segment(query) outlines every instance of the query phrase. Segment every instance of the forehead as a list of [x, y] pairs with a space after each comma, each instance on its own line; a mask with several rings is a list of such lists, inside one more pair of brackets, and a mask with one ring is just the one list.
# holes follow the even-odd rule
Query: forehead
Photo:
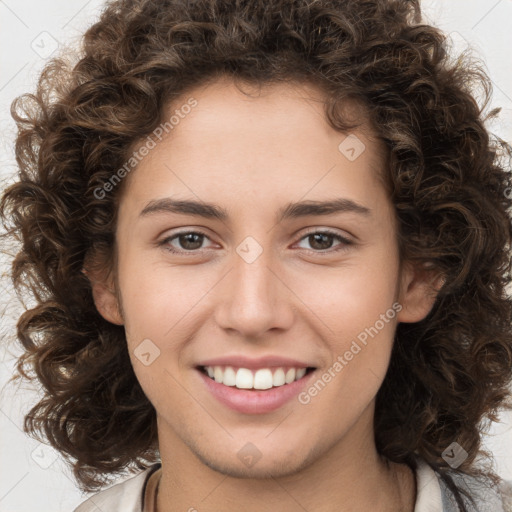
[[[308, 194], [307, 199], [315, 200], [314, 194], [339, 193], [343, 195], [343, 182], [350, 182], [350, 191], [362, 199], [376, 187], [383, 187], [379, 177], [382, 172], [384, 160], [381, 144], [373, 135], [360, 108], [355, 104], [347, 102], [343, 104], [343, 116], [361, 125], [351, 133], [341, 133], [329, 124], [325, 114], [325, 97], [320, 89], [309, 83], [280, 83], [259, 87], [247, 84], [237, 86], [230, 78], [223, 78], [191, 89], [167, 105], [164, 121], [174, 118], [173, 127], [139, 164], [128, 180], [128, 190], [140, 203], [173, 193], [183, 196], [209, 197], [213, 195], [227, 199], [234, 193], [258, 195], [292, 196], [295, 201]], [[193, 108], [183, 108], [192, 101], [196, 102]], [[346, 151], [348, 146], [353, 146], [352, 153]]]
[[[329, 125], [325, 112], [326, 95], [320, 88], [309, 82], [301, 82], [293, 81], [259, 85], [242, 82], [235, 82], [229, 77], [224, 76], [192, 89], [167, 105], [167, 117], [180, 110], [193, 97], [198, 103], [191, 113], [186, 115], [186, 123], [179, 121], [181, 126], [173, 128], [173, 138], [199, 137], [205, 132], [211, 139], [216, 133], [221, 140], [227, 134], [231, 135], [230, 140], [252, 140], [256, 143], [262, 138], [267, 145], [287, 147], [306, 139], [309, 147], [322, 138], [324, 143], [327, 138], [338, 141], [341, 133]], [[343, 118], [360, 125], [357, 129], [368, 136], [373, 136], [363, 108], [353, 101], [347, 100], [339, 103], [338, 109]], [[293, 135], [293, 140], [284, 140], [288, 135]], [[382, 149], [376, 139], [375, 149]]]

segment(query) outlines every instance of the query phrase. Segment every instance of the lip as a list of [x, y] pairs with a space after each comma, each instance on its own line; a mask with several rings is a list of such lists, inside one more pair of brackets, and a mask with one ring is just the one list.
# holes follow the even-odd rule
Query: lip
[[262, 414], [269, 413], [278, 409], [298, 395], [308, 384], [316, 370], [311, 371], [307, 373], [300, 379], [288, 384], [266, 390], [246, 390], [224, 385], [215, 381], [205, 374], [200, 369], [195, 368], [207, 389], [219, 402], [231, 409], [244, 414]]
[[266, 356], [258, 358], [250, 358], [240, 355], [234, 355], [232, 356], [228, 356], [206, 360], [198, 363], [197, 366], [230, 366], [238, 368], [256, 369], [263, 368], [292, 367], [300, 368], [315, 367], [315, 365], [294, 359], [277, 356]]

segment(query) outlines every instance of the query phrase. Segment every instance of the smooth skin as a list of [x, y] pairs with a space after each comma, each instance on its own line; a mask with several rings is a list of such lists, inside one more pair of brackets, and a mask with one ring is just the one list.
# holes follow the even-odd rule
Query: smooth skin
[[[389, 462], [376, 452], [373, 427], [375, 398], [387, 371], [397, 322], [420, 322], [433, 307], [436, 275], [408, 264], [399, 267], [396, 216], [379, 174], [384, 172], [383, 147], [365, 126], [353, 131], [366, 148], [353, 162], [337, 148], [347, 135], [331, 128], [324, 115], [321, 92], [306, 83], [268, 85], [260, 91], [249, 87], [252, 97], [243, 94], [226, 77], [193, 89], [169, 107], [169, 115], [193, 96], [198, 104], [157, 144], [126, 179], [120, 202], [116, 236], [117, 266], [107, 279], [92, 275], [94, 297], [99, 312], [110, 322], [125, 325], [128, 348], [137, 379], [157, 412], [162, 474], [157, 501], [157, 512], [196, 510], [200, 512], [278, 510], [282, 512], [413, 511], [416, 498], [415, 478], [410, 467]], [[402, 308], [307, 406], [295, 398], [270, 414], [241, 414], [218, 402], [208, 391], [195, 366], [202, 360], [229, 355], [292, 357], [316, 367], [318, 377], [330, 368], [338, 356], [346, 352], [357, 335], [372, 325], [397, 301]], [[346, 198], [370, 210], [367, 214], [349, 211], [276, 221], [279, 210], [291, 202], [328, 200]], [[174, 213], [163, 208], [140, 214], [150, 203], [168, 198], [214, 203], [228, 212], [227, 220]], [[249, 264], [235, 250], [247, 236], [257, 241], [263, 252]], [[147, 338], [161, 351], [148, 367], [135, 356], [136, 348]], [[259, 461], [250, 468], [236, 455], [249, 441], [262, 453]], [[331, 235], [316, 242], [310, 235], [328, 229], [351, 242], [346, 243]], [[199, 232], [205, 236], [179, 238], [176, 233]], [[347, 112], [361, 116], [355, 106], [346, 104]]]

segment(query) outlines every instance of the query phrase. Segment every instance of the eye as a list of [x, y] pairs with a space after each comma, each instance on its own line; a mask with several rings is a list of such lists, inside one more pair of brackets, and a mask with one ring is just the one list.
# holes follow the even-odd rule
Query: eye
[[[300, 241], [307, 240], [311, 247], [310, 251], [317, 253], [330, 253], [342, 250], [346, 250], [348, 246], [353, 244], [352, 241], [338, 233], [328, 230], [312, 231], [301, 238]], [[210, 238], [205, 234], [198, 231], [184, 231], [165, 238], [158, 245], [163, 246], [169, 251], [173, 253], [182, 254], [188, 253], [192, 255], [197, 253], [202, 247], [204, 240]], [[333, 239], [340, 242], [336, 248], [331, 250]]]
[[[165, 238], [159, 245], [163, 246], [172, 253], [194, 253], [200, 248], [204, 239], [208, 238], [206, 234], [194, 231], [185, 231], [176, 234], [170, 237]], [[170, 243], [176, 239], [181, 248], [177, 248]]]
[[[352, 241], [338, 233], [328, 230], [324, 230], [320, 231], [314, 231], [301, 238], [301, 240], [307, 240], [313, 248], [313, 252], [326, 252], [330, 253], [342, 250], [346, 250], [348, 246], [353, 244]], [[337, 239], [340, 243], [335, 249], [331, 250], [332, 244], [332, 239]]]

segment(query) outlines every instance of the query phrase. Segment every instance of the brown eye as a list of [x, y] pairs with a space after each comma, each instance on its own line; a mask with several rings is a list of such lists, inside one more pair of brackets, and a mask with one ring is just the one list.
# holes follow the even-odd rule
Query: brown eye
[[[320, 231], [312, 232], [303, 237], [301, 240], [307, 240], [313, 252], [327, 252], [331, 253], [340, 250], [346, 249], [348, 245], [354, 244], [348, 239], [335, 232], [323, 230], [325, 231]], [[330, 250], [333, 246], [333, 239], [340, 242], [334, 249]]]
[[[201, 250], [204, 239], [208, 238], [205, 234], [198, 232], [182, 232], [166, 238], [159, 244], [171, 252], [176, 253], [183, 253]], [[172, 241], [176, 241], [176, 244], [172, 245]]]

